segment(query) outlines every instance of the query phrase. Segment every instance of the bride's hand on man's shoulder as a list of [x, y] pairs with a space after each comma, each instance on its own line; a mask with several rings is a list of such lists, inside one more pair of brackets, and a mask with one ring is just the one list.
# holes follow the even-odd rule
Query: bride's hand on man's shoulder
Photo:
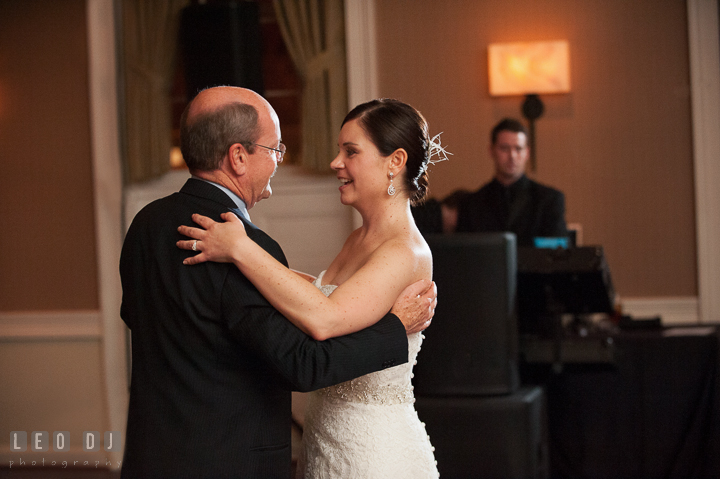
[[392, 308], [391, 313], [395, 314], [401, 321], [405, 327], [407, 334], [419, 332], [425, 329], [430, 325], [437, 303], [437, 289], [435, 283], [429, 280], [424, 279], [416, 282], [405, 288], [396, 301]]
[[229, 211], [220, 215], [224, 222], [217, 222], [210, 218], [199, 214], [193, 214], [191, 219], [201, 227], [199, 228], [182, 225], [178, 228], [178, 232], [191, 239], [178, 241], [176, 245], [182, 249], [198, 252], [198, 254], [186, 258], [183, 263], [189, 265], [199, 264], [206, 261], [221, 262], [231, 262], [235, 259], [241, 259], [237, 257], [240, 244], [242, 240], [247, 239], [247, 235], [242, 221], [234, 214]]

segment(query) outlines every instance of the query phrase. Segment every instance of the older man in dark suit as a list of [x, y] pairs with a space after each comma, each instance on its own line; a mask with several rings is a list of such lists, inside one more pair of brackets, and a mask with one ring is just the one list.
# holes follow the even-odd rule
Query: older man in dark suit
[[272, 193], [269, 182], [284, 154], [278, 118], [269, 103], [253, 92], [241, 88], [221, 87], [202, 91], [183, 114], [181, 136], [183, 154], [193, 176], [179, 192], [150, 204], [135, 217], [124, 242], [120, 267], [123, 288], [122, 317], [132, 332], [132, 381], [122, 478], [289, 478], [290, 469], [291, 390], [313, 390], [408, 361], [407, 332], [426, 328], [435, 305], [435, 293], [429, 282], [412, 284], [403, 294], [390, 313], [372, 327], [345, 337], [320, 342], [312, 340], [278, 313], [234, 265], [208, 262], [191, 268], [182, 264], [189, 253], [176, 247], [178, 225], [191, 225], [192, 212], [218, 219], [223, 212], [232, 211], [242, 219], [249, 236], [280, 261], [287, 263], [278, 244], [247, 220], [247, 209]]
[[535, 237], [567, 237], [565, 218], [565, 200], [562, 192], [529, 179], [525, 174], [525, 168], [529, 155], [526, 129], [518, 120], [506, 119], [496, 125], [491, 132], [490, 153], [494, 163], [495, 175], [493, 179], [475, 192], [463, 198], [459, 205], [456, 232], [496, 232], [509, 231], [516, 234], [518, 246], [532, 246]]

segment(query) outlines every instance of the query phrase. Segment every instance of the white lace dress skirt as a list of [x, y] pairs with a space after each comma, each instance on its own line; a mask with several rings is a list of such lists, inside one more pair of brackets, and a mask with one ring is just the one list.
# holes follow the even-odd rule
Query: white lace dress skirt
[[[411, 383], [412, 369], [421, 346], [423, 334], [418, 333], [408, 336], [409, 363], [374, 373], [343, 383], [310, 393], [306, 411], [303, 439], [303, 451], [299, 462], [298, 477], [313, 479], [355, 478], [360, 479], [418, 479], [435, 478], [439, 477], [431, 443], [423, 424], [419, 419], [414, 407], [414, 397]], [[315, 284], [328, 296], [336, 286], [328, 285], [321, 286], [322, 273]]]
[[365, 403], [324, 396], [320, 392], [311, 393], [305, 418], [306, 427], [303, 438], [304, 451], [300, 463], [300, 477], [319, 479], [324, 478], [377, 478], [407, 479], [437, 478], [438, 474], [431, 444], [424, 427], [418, 418], [412, 403], [386, 404]]

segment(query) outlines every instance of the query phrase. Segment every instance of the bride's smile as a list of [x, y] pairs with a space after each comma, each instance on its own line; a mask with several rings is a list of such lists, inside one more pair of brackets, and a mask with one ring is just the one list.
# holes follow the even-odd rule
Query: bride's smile
[[342, 183], [339, 189], [342, 191], [344, 187], [353, 182], [351, 180], [347, 178], [339, 177], [338, 175], [338, 178], [341, 182]]
[[339, 136], [339, 153], [330, 165], [337, 173], [337, 177], [340, 182], [341, 202], [346, 205], [357, 207], [360, 200], [364, 203], [387, 197], [386, 191], [389, 183], [387, 173], [388, 169], [387, 160], [379, 151], [357, 120], [350, 120], [343, 126]]

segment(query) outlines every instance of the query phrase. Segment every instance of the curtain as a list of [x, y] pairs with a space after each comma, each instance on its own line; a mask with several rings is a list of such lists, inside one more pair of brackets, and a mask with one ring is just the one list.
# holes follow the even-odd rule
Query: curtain
[[160, 176], [170, 169], [169, 156], [172, 143], [172, 124], [170, 94], [173, 78], [180, 11], [190, 0], [122, 0], [124, 73], [125, 79], [125, 140], [126, 178], [128, 183], [136, 183]]
[[275, 11], [282, 35], [291, 57], [302, 81], [303, 89], [302, 112], [302, 166], [321, 173], [330, 171], [329, 165], [336, 153], [336, 140], [342, 121], [348, 110], [347, 81], [343, 0], [273, 0]]

